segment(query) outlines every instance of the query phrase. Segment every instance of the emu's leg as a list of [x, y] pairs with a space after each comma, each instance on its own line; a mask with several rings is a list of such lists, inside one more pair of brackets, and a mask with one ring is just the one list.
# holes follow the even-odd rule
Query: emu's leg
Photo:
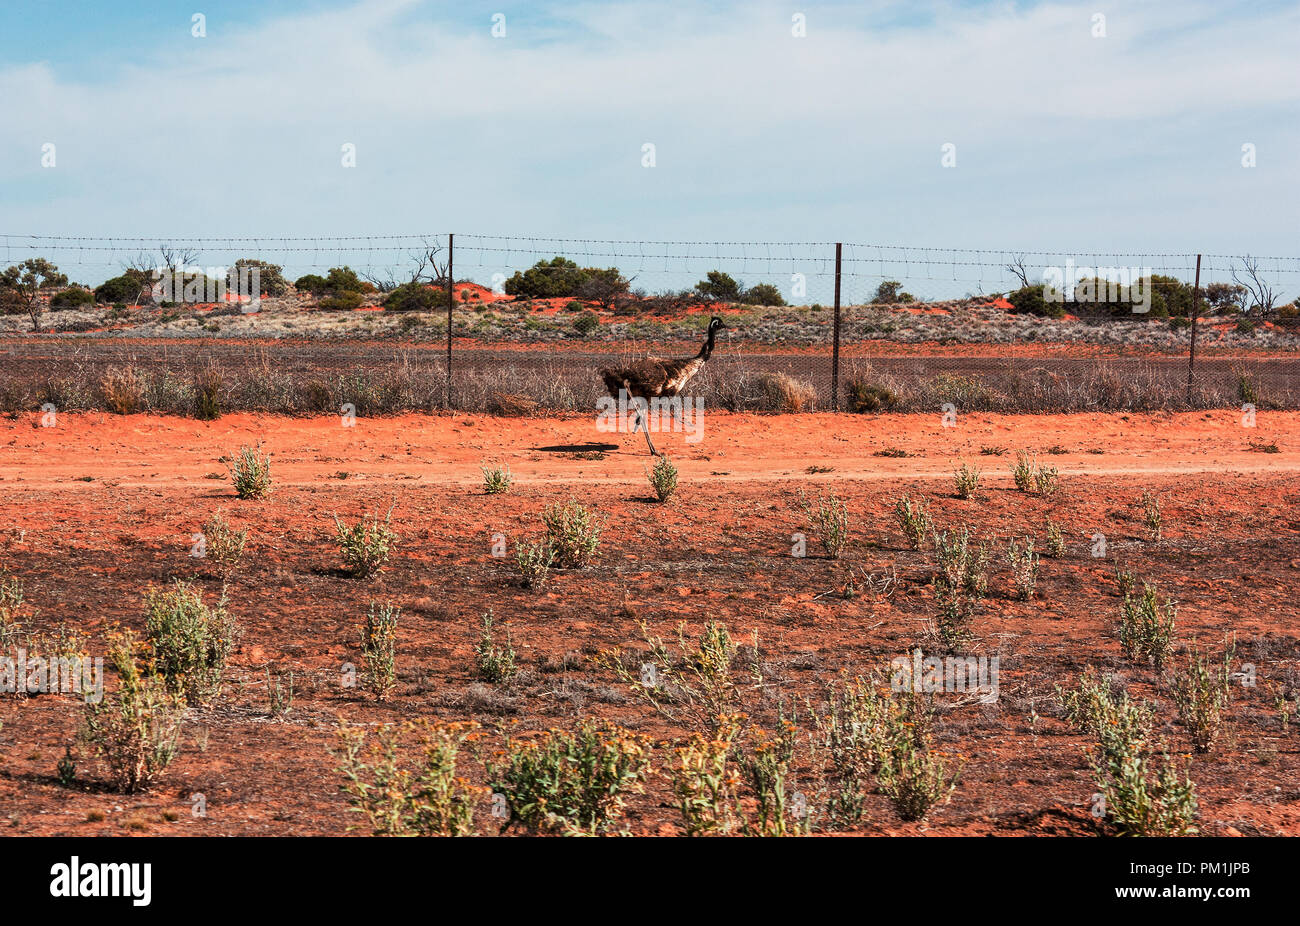
[[637, 418], [633, 429], [634, 433], [638, 428], [643, 428], [649, 449], [652, 455], [659, 456], [651, 441], [648, 425], [644, 420], [642, 412], [638, 408]]

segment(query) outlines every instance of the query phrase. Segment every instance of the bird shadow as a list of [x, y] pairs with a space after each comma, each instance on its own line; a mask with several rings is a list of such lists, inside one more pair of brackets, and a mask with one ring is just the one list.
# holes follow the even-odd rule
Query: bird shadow
[[603, 452], [610, 452], [618, 450], [618, 445], [606, 443], [589, 443], [578, 444], [558, 445], [531, 448], [537, 452], [560, 453]]

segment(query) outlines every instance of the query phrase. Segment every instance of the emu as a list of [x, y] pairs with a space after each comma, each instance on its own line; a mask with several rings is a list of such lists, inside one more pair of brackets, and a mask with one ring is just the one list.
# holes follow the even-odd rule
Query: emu
[[678, 395], [699, 372], [712, 355], [717, 332], [727, 327], [719, 317], [713, 315], [708, 326], [706, 339], [697, 354], [689, 358], [670, 360], [651, 357], [623, 368], [606, 368], [598, 371], [611, 395], [617, 400], [621, 389], [630, 397], [642, 400], [637, 409], [637, 421], [633, 429], [643, 428], [651, 455], [659, 456], [650, 438], [649, 427], [644, 418], [644, 404], [653, 399]]

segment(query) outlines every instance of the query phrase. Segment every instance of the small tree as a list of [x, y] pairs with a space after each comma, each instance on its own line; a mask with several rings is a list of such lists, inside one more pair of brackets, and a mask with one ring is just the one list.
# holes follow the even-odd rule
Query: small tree
[[1253, 314], [1257, 310], [1259, 315], [1268, 315], [1273, 311], [1276, 295], [1274, 289], [1259, 276], [1259, 260], [1248, 255], [1241, 259], [1242, 266], [1240, 274], [1234, 266], [1232, 276], [1235, 283], [1244, 289], [1249, 298], [1248, 304], [1243, 307], [1247, 309], [1247, 314]]
[[34, 331], [40, 331], [40, 320], [45, 308], [40, 294], [46, 290], [67, 286], [68, 278], [53, 264], [44, 258], [30, 258], [17, 265], [9, 267], [0, 277], [0, 287], [10, 293], [10, 299], [16, 303], [20, 302], [32, 321]]
[[739, 302], [741, 297], [741, 285], [729, 275], [716, 269], [708, 272], [707, 279], [699, 282], [695, 288], [697, 293], [702, 297], [709, 300], [719, 302]]
[[873, 304], [894, 304], [909, 303], [915, 301], [914, 295], [900, 290], [903, 284], [899, 281], [885, 280], [879, 284], [873, 300]]

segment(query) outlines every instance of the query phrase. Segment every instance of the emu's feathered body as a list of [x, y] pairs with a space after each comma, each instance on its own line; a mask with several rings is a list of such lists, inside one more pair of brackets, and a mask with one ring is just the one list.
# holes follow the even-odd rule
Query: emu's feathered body
[[[726, 327], [718, 316], [710, 319], [705, 342], [695, 356], [681, 359], [664, 359], [651, 357], [622, 368], [606, 368], [598, 371], [611, 395], [617, 399], [621, 390], [631, 397], [647, 400], [678, 395], [700, 371], [711, 356], [714, 349], [716, 332]], [[646, 437], [651, 453], [657, 455], [646, 427]], [[645, 425], [639, 412], [638, 425]]]

